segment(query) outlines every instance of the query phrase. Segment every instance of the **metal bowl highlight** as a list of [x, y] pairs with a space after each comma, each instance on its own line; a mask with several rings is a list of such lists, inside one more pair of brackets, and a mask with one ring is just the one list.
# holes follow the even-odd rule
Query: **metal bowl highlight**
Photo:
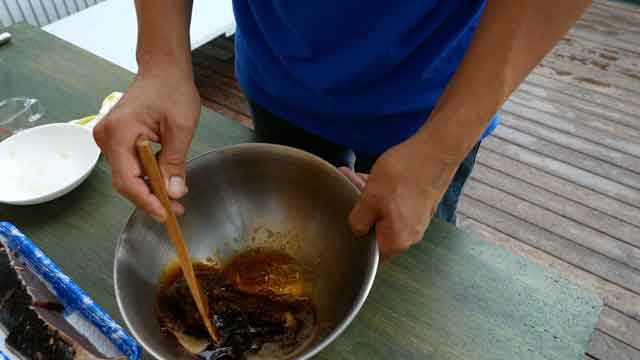
[[[187, 210], [180, 220], [191, 256], [197, 261], [209, 257], [224, 261], [240, 251], [256, 247], [265, 247], [284, 250], [313, 272], [315, 286], [311, 296], [317, 308], [317, 325], [313, 337], [287, 358], [308, 359], [319, 352], [339, 336], [360, 310], [372, 286], [378, 265], [378, 248], [373, 236], [358, 239], [351, 233], [348, 223], [348, 215], [358, 197], [358, 191], [339, 171], [327, 162], [300, 150], [272, 144], [242, 144], [213, 151], [192, 160], [188, 167], [189, 194], [182, 200]], [[114, 264], [114, 286], [119, 309], [129, 329], [146, 350], [159, 359], [191, 359], [174, 339], [161, 333], [154, 309], [157, 283], [166, 266], [175, 261], [176, 255], [162, 225], [156, 223], [139, 209], [131, 215], [117, 243]]]

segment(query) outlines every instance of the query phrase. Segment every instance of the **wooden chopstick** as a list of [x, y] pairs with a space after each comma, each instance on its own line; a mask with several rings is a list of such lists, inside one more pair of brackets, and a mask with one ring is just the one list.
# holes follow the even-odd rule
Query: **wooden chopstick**
[[138, 154], [145, 173], [149, 179], [150, 184], [154, 194], [161, 202], [167, 213], [167, 217], [164, 224], [171, 240], [176, 251], [181, 268], [186, 280], [208, 332], [215, 344], [219, 342], [219, 336], [217, 330], [208, 315], [209, 307], [195, 276], [192, 263], [188, 252], [180, 226], [175, 215], [172, 210], [169, 196], [154, 153], [148, 140], [140, 140], [136, 145]]

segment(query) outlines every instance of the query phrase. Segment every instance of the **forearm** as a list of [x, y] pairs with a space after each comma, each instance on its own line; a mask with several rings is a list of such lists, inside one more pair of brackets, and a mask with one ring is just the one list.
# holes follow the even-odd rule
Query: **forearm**
[[139, 74], [148, 73], [158, 71], [163, 72], [169, 69], [178, 71], [190, 76], [192, 71], [189, 32], [192, 4], [192, 0], [135, 0], [138, 23], [138, 40], [136, 57], [139, 67]]
[[480, 138], [494, 115], [519, 84], [551, 48], [569, 29], [591, 2], [587, 0], [557, 1], [545, 0], [532, 1], [488, 0], [475, 36], [457, 72], [451, 80], [427, 122], [414, 137], [418, 142], [429, 144], [429, 149], [437, 149], [441, 156], [455, 162], [459, 162]]

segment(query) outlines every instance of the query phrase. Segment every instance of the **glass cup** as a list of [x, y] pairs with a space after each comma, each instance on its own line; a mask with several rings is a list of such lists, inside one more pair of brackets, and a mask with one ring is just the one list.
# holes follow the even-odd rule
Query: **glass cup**
[[1, 100], [0, 101], [0, 141], [1, 141], [22, 130], [36, 126], [39, 120], [43, 117], [45, 109], [40, 102], [36, 99], [25, 97], [15, 97]]

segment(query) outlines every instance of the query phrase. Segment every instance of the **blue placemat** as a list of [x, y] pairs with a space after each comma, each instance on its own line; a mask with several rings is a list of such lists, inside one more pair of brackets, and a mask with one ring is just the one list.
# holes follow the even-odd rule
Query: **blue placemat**
[[[105, 312], [81, 289], [77, 286], [73, 280], [62, 272], [58, 266], [54, 263], [23, 234], [12, 224], [5, 222], [0, 222], [0, 239], [8, 249], [14, 251], [19, 258], [24, 261], [27, 267], [54, 293], [65, 308], [65, 318], [83, 335], [100, 350], [111, 356], [125, 356], [129, 359], [136, 360], [140, 358], [140, 346], [132, 337]], [[6, 359], [5, 355], [0, 353], [0, 360]]]

